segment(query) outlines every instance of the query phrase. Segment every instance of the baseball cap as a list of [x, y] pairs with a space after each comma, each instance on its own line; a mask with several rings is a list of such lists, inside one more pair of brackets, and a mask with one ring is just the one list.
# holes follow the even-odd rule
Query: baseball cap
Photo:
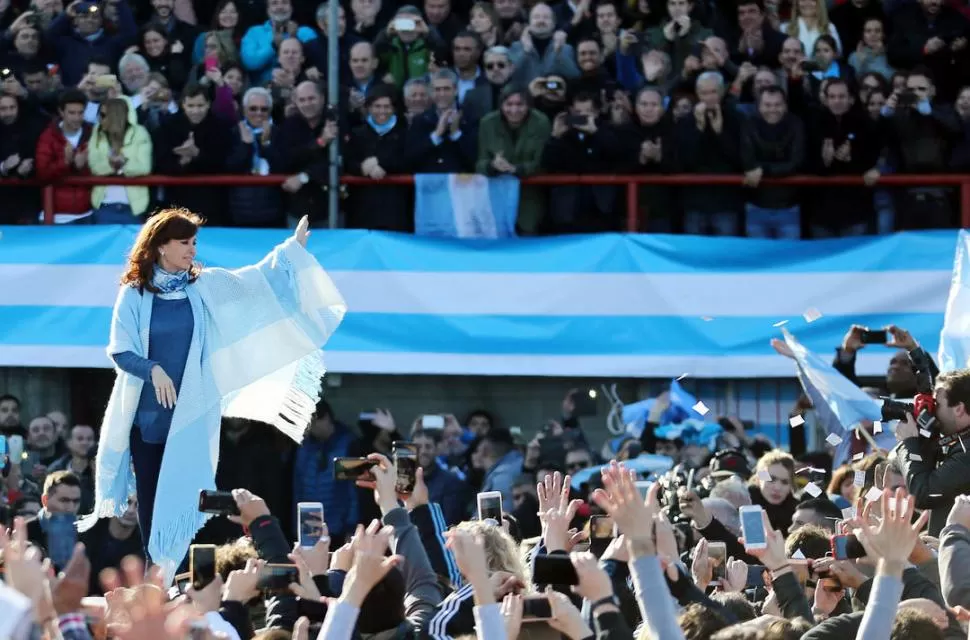
[[709, 466], [712, 476], [716, 479], [723, 479], [736, 474], [746, 480], [751, 474], [751, 470], [746, 457], [740, 451], [734, 450], [725, 450], [717, 453], [710, 461]]

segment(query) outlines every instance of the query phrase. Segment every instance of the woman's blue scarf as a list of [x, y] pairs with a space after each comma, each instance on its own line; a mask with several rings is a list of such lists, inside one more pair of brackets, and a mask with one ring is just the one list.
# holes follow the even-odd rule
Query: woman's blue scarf
[[840, 78], [840, 67], [837, 61], [832, 61], [827, 69], [823, 71], [816, 71], [811, 74], [815, 77], [820, 80], [827, 78]]
[[381, 125], [377, 124], [371, 115], [368, 115], [367, 120], [367, 124], [380, 136], [384, 136], [396, 126], [397, 122], [397, 116], [393, 114], [385, 124]]
[[189, 282], [189, 273], [187, 270], [174, 273], [169, 272], [165, 270], [157, 264], [154, 269], [151, 284], [157, 291], [156, 295], [163, 299], [183, 299], [187, 297], [185, 289]]

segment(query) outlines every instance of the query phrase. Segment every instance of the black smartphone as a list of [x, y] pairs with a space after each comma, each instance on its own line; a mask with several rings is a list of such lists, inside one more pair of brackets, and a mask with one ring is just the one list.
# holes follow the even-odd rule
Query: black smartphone
[[334, 458], [333, 462], [334, 476], [335, 480], [345, 480], [354, 481], [359, 479], [368, 480], [372, 480], [373, 476], [370, 471], [376, 464], [375, 462], [364, 458]]
[[217, 515], [239, 515], [240, 513], [234, 497], [232, 496], [231, 492], [225, 491], [200, 490], [198, 511], [202, 513], [209, 513]]
[[578, 585], [579, 581], [575, 568], [568, 556], [564, 555], [537, 555], [534, 560], [533, 583], [541, 585], [547, 584], [558, 585]]
[[888, 332], [885, 330], [866, 330], [862, 332], [861, 338], [862, 344], [886, 344], [888, 340]]
[[257, 588], [261, 591], [269, 593], [289, 593], [289, 585], [293, 583], [299, 583], [300, 581], [298, 568], [294, 565], [290, 564], [267, 564], [262, 569], [258, 577]]
[[589, 117], [585, 115], [578, 115], [568, 114], [565, 120], [567, 126], [574, 127], [579, 127], [586, 126], [589, 122]]
[[216, 545], [192, 545], [190, 548], [190, 574], [192, 587], [197, 591], [203, 589], [215, 579], [216, 571]]
[[867, 555], [865, 549], [855, 536], [851, 534], [839, 534], [831, 537], [831, 548], [833, 556], [836, 560], [844, 560], [861, 558]]
[[590, 517], [588, 525], [590, 552], [599, 557], [604, 553], [614, 537], [614, 523], [612, 517], [605, 515], [594, 515]]
[[397, 476], [396, 481], [396, 491], [401, 494], [409, 494], [413, 491], [416, 482], [417, 460], [417, 450], [415, 445], [409, 442], [395, 441], [392, 446], [392, 454], [396, 469]]
[[799, 65], [802, 71], [806, 73], [810, 73], [821, 70], [818, 64], [813, 60], [803, 60]]
[[552, 616], [551, 604], [547, 596], [532, 596], [523, 599], [523, 610], [522, 617], [523, 621], [539, 621], [550, 620]]
[[[575, 417], [592, 417], [597, 415], [596, 398], [596, 394], [594, 390], [581, 390], [576, 392], [571, 396], [574, 404], [574, 409], [573, 413]], [[585, 120], [579, 124], [586, 124]]]

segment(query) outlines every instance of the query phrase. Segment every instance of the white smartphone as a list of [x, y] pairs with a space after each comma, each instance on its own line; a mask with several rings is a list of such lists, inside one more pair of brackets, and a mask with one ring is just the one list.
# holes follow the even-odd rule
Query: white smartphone
[[298, 511], [299, 531], [299, 543], [300, 547], [307, 548], [314, 547], [323, 535], [324, 515], [324, 511], [322, 503], [318, 502], [300, 502], [297, 506]]
[[393, 22], [394, 28], [399, 32], [408, 32], [416, 30], [416, 22], [414, 19], [406, 18], [396, 18]]
[[739, 507], [739, 514], [741, 523], [742, 535], [745, 541], [745, 549], [750, 550], [765, 549], [767, 545], [766, 533], [764, 525], [763, 507], [756, 505], [747, 505]]
[[479, 520], [483, 521], [487, 519], [491, 519], [501, 524], [503, 520], [502, 493], [497, 491], [477, 493], [478, 514]]
[[444, 425], [445, 421], [443, 416], [439, 415], [427, 415], [422, 417], [421, 424], [422, 429], [429, 430], [439, 430], [444, 429]]
[[7, 442], [8, 454], [11, 464], [21, 464], [23, 460], [24, 446], [24, 440], [22, 436], [18, 435], [13, 435], [8, 437]]

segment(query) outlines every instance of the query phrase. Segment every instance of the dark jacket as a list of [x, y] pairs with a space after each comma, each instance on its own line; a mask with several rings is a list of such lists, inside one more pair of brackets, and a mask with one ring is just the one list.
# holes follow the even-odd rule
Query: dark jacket
[[[154, 168], [156, 173], [173, 176], [219, 174], [225, 171], [226, 150], [230, 148], [229, 123], [210, 111], [199, 124], [193, 125], [181, 111], [163, 119], [160, 127], [153, 135]], [[225, 189], [221, 187], [189, 186], [189, 187], [164, 187], [164, 201], [172, 205], [183, 206], [206, 217], [213, 226], [223, 226], [225, 219]], [[191, 134], [200, 154], [185, 166], [180, 163], [180, 157], [174, 153], [173, 149], [183, 144]]]
[[335, 431], [327, 441], [321, 441], [308, 434], [295, 453], [293, 473], [293, 503], [304, 502], [323, 502], [325, 516], [331, 538], [352, 535], [358, 521], [358, 505], [356, 488], [353, 482], [334, 480], [332, 458], [349, 456], [356, 445], [356, 438], [343, 423], [335, 423]]
[[[678, 172], [701, 174], [737, 174], [741, 172], [740, 138], [741, 134], [741, 117], [734, 108], [725, 104], [722, 108], [724, 122], [721, 133], [717, 134], [708, 123], [702, 131], [698, 130], [693, 113], [689, 114], [678, 123], [675, 133]], [[684, 210], [711, 213], [729, 211], [739, 211], [741, 207], [741, 189], [736, 187], [707, 187], [700, 189], [687, 189], [682, 193]]]
[[480, 120], [487, 114], [493, 111], [497, 108], [499, 94], [504, 86], [500, 86], [489, 83], [485, 83], [475, 87], [466, 94], [462, 104], [462, 112], [463, 118], [467, 119], [470, 123], [477, 125]]
[[[882, 144], [877, 127], [862, 109], [851, 109], [839, 118], [826, 109], [816, 113], [807, 144], [806, 169], [824, 176], [860, 176], [876, 166], [882, 148]], [[860, 187], [828, 187], [812, 191], [811, 222], [835, 229], [848, 225], [871, 221], [874, 214], [872, 190]], [[850, 149], [850, 158], [847, 162], [834, 158], [827, 167], [822, 160], [822, 150], [826, 140], [831, 140], [836, 149], [848, 142]]]
[[[65, 11], [52, 21], [46, 32], [46, 37], [55, 49], [57, 59], [60, 63], [63, 86], [76, 86], [86, 72], [88, 61], [93, 57], [104, 57], [115, 62], [121, 57], [127, 47], [134, 44], [137, 34], [137, 26], [128, 3], [122, 2], [117, 4], [118, 14], [118, 27], [116, 33], [110, 34], [104, 30], [99, 36], [92, 40], [83, 37], [74, 30], [71, 19]], [[186, 46], [191, 47], [191, 41]]]
[[785, 501], [779, 505], [773, 505], [766, 500], [757, 486], [749, 486], [749, 493], [753, 505], [760, 505], [768, 515], [771, 527], [786, 537], [798, 502], [793, 495], [789, 494]]
[[[967, 63], [968, 57], [966, 48], [959, 52], [951, 52], [950, 45], [955, 39], [970, 36], [970, 23], [965, 16], [952, 7], [944, 4], [932, 18], [928, 16], [919, 3], [901, 3], [891, 17], [886, 53], [889, 64], [898, 69], [910, 69], [919, 65], [928, 67], [936, 80], [939, 94], [942, 85], [947, 96], [952, 96], [952, 92], [946, 90], [951, 82], [960, 80], [967, 74], [959, 65]], [[924, 48], [927, 41], [934, 36], [942, 38], [947, 45], [933, 54], [925, 53]]]
[[429, 500], [440, 505], [445, 522], [447, 526], [453, 526], [465, 520], [468, 503], [472, 498], [472, 492], [467, 483], [449, 470], [438, 465], [436, 461], [432, 466], [426, 469], [424, 478], [428, 489]]
[[98, 520], [92, 529], [80, 534], [79, 539], [85, 546], [85, 552], [91, 563], [89, 595], [103, 595], [104, 591], [100, 584], [100, 575], [103, 570], [109, 568], [120, 569], [122, 560], [129, 556], [144, 558], [144, 546], [140, 530], [137, 527], [127, 539], [121, 540], [114, 538], [110, 532], [110, 519], [104, 518]]
[[440, 114], [433, 107], [412, 120], [407, 132], [405, 147], [406, 156], [405, 163], [413, 173], [469, 173], [473, 171], [476, 158], [476, 146], [475, 131], [463, 114], [459, 127], [459, 136], [457, 140], [453, 139], [449, 127], [443, 137], [435, 136]]
[[[638, 173], [656, 175], [672, 173], [676, 167], [676, 143], [672, 116], [669, 111], [654, 125], [642, 125], [634, 115], [634, 121], [616, 129], [616, 136], [620, 145], [620, 151], [616, 169], [619, 174], [634, 174]], [[669, 231], [675, 230], [674, 218], [677, 211], [675, 200], [675, 189], [661, 185], [641, 185], [638, 189], [639, 218], [642, 231], [663, 229]], [[645, 141], [661, 144], [661, 160], [657, 162], [651, 159], [644, 163], [640, 163], [640, 151]], [[646, 428], [643, 433], [652, 435], [652, 430]]]
[[[19, 155], [21, 163], [30, 159], [35, 159], [36, 147], [39, 136], [47, 123], [36, 112], [30, 111], [23, 102], [19, 102], [20, 111], [16, 120], [10, 125], [0, 124], [0, 163], [15, 154]], [[36, 215], [40, 208], [39, 190], [35, 187], [7, 187], [3, 193], [3, 205], [0, 209], [0, 224], [25, 222], [29, 219], [36, 220]], [[12, 179], [29, 179], [35, 176], [36, 162], [34, 168], [23, 177], [14, 167], [6, 177]]]
[[297, 114], [286, 119], [273, 129], [271, 147], [267, 150], [268, 160], [275, 171], [291, 175], [303, 172], [308, 175], [310, 181], [294, 194], [288, 194], [286, 201], [286, 210], [293, 218], [308, 214], [312, 225], [327, 218], [327, 194], [329, 182], [329, 146], [321, 146], [318, 141], [326, 123], [321, 119], [313, 128], [303, 116]]
[[763, 46], [760, 51], [752, 52], [739, 49], [740, 34], [733, 12], [728, 18], [734, 23], [719, 34], [725, 39], [731, 60], [738, 65], [749, 62], [758, 67], [765, 66], [773, 68], [778, 67], [780, 54], [787, 35], [773, 29], [766, 19], [762, 26]]
[[[282, 193], [279, 187], [234, 187], [229, 190], [229, 216], [233, 225], [248, 227], [277, 227], [282, 225]], [[239, 126], [229, 128], [230, 138], [230, 150], [226, 159], [226, 170], [231, 173], [252, 174], [257, 171], [254, 162], [257, 154], [267, 162], [270, 175], [278, 170], [274, 163], [278, 162], [279, 156], [271, 151], [273, 143], [272, 130], [267, 144], [263, 144], [260, 136], [254, 136], [254, 142], [250, 144], [242, 141]]]
[[[410, 232], [414, 229], [413, 212], [411, 206], [410, 189], [402, 186], [376, 185], [351, 189], [351, 203], [349, 208], [348, 227], [376, 230]], [[379, 164], [388, 175], [407, 173], [411, 170], [406, 161], [406, 146], [407, 126], [405, 118], [399, 117], [394, 127], [383, 135], [379, 134], [368, 124], [361, 125], [353, 130], [346, 148], [346, 170], [353, 175], [363, 175], [361, 165], [367, 158], [376, 157]]]
[[919, 173], [937, 173], [944, 172], [950, 157], [949, 150], [951, 143], [961, 132], [961, 125], [953, 110], [946, 105], [933, 105], [929, 115], [920, 114], [915, 108], [897, 108], [886, 120], [889, 147], [894, 160], [893, 165], [900, 173], [914, 174]]
[[[804, 162], [805, 152], [805, 137], [803, 124], [797, 116], [786, 114], [781, 121], [773, 125], [766, 122], [759, 116], [749, 119], [743, 127], [741, 141], [741, 153], [742, 167], [745, 172], [761, 167], [764, 178], [789, 176], [798, 172]], [[760, 186], [756, 189], [749, 190], [747, 195], [748, 201], [757, 206], [770, 209], [785, 209], [799, 204], [798, 189], [794, 187], [782, 186]]]
[[945, 525], [947, 517], [956, 497], [970, 492], [970, 455], [960, 443], [943, 450], [924, 438], [916, 437], [906, 439], [898, 443], [890, 453], [898, 462], [906, 482], [906, 488], [916, 501], [916, 508], [923, 510], [931, 509], [928, 532], [932, 536], [938, 536]]

